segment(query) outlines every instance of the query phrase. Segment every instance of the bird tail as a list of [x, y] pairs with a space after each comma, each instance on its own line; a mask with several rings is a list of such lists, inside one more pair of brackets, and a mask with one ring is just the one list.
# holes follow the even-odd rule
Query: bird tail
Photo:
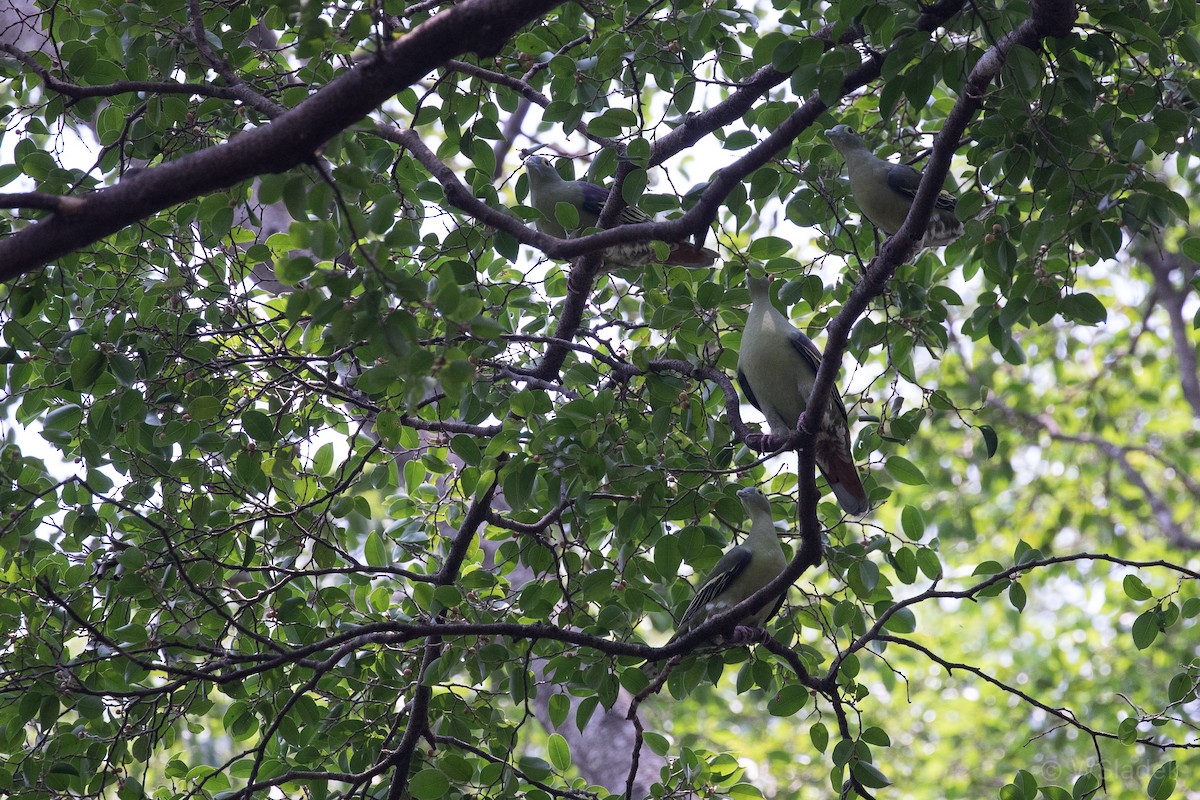
[[869, 503], [866, 491], [861, 481], [855, 463], [844, 453], [833, 451], [818, 454], [818, 466], [828, 482], [842, 508], [849, 514], [860, 516], [869, 510]]
[[921, 243], [921, 247], [934, 248], [949, 244], [963, 235], [964, 229], [963, 225], [955, 216], [953, 210], [935, 209], [931, 217]]
[[667, 256], [661, 263], [688, 267], [707, 267], [712, 265], [720, 255], [716, 251], [686, 242], [679, 242], [670, 244], [670, 250]]

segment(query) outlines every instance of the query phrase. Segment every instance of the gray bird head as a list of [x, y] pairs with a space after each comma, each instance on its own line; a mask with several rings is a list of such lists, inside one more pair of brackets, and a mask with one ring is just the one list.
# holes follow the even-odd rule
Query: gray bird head
[[756, 510], [771, 515], [771, 509], [769, 500], [755, 487], [746, 487], [739, 490], [737, 494], [747, 512], [753, 514]]
[[849, 125], [840, 124], [825, 131], [826, 136], [836, 149], [843, 154], [860, 149], [866, 149], [866, 145]]
[[549, 160], [541, 156], [531, 156], [526, 159], [525, 164], [526, 171], [532, 178], [544, 180], [544, 179], [561, 180], [561, 178], [552, 164]]
[[746, 283], [750, 293], [751, 299], [760, 298], [769, 299], [770, 293], [770, 277], [754, 277], [748, 274], [746, 276]]

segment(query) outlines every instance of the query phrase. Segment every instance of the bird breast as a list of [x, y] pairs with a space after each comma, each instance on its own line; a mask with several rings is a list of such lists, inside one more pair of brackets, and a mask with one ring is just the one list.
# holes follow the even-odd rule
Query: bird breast
[[889, 234], [895, 233], [902, 225], [912, 202], [888, 188], [886, 169], [881, 174], [873, 175], [871, 167], [876, 165], [869, 165], [862, 168], [849, 168], [849, 175], [852, 193], [864, 215], [875, 225]]
[[790, 325], [785, 328], [771, 315], [765, 315], [757, 330], [747, 330], [743, 335], [739, 366], [751, 386], [751, 390], [761, 406], [760, 411], [766, 416], [773, 433], [789, 433], [803, 410], [808, 391], [802, 390], [800, 378], [807, 373], [806, 365], [789, 340]]

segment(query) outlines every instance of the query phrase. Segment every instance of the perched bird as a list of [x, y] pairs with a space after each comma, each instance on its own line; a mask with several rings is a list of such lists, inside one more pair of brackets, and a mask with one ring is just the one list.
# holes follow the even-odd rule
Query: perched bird
[[[525, 163], [530, 189], [530, 204], [543, 215], [535, 223], [541, 232], [560, 238], [566, 238], [570, 235], [559, 222], [557, 206], [564, 203], [574, 208], [578, 216], [578, 229], [594, 227], [610, 193], [608, 189], [586, 181], [568, 181], [563, 179], [548, 159], [538, 156], [530, 156]], [[665, 258], [659, 260], [649, 242], [610, 247], [605, 253], [605, 261], [612, 266], [642, 266], [652, 262], [691, 267], [710, 267], [719, 255], [713, 250], [685, 242], [669, 243], [670, 250]], [[618, 225], [639, 224], [653, 221], [652, 217], [636, 207], [626, 206], [618, 218]]]
[[[765, 416], [773, 436], [788, 436], [795, 430], [813, 386], [821, 361], [821, 354], [812, 341], [799, 330], [771, 303], [768, 279], [747, 277], [752, 302], [738, 355], [738, 382], [748, 401]], [[861, 515], [869, 509], [868, 499], [852, 456], [847, 412], [835, 387], [814, 439], [816, 463], [830, 485], [842, 508], [850, 514]]]
[[[921, 173], [908, 165], [891, 163], [874, 155], [856, 133], [848, 125], [838, 125], [826, 131], [827, 138], [842, 155], [847, 166], [851, 191], [861, 211], [872, 223], [890, 235], [899, 230], [908, 214], [920, 183]], [[921, 243], [921, 247], [936, 247], [948, 244], [963, 234], [963, 225], [955, 216], [956, 198], [943, 190], [938, 196]]]
[[[727, 550], [701, 585], [679, 621], [673, 641], [712, 617], [738, 604], [766, 585], [783, 571], [787, 562], [775, 531], [769, 500], [754, 487], [742, 488], [737, 493], [751, 520], [750, 530], [744, 542]], [[741, 644], [753, 641], [763, 634], [762, 626], [777, 614], [783, 603], [786, 593], [785, 589], [778, 597], [768, 599], [758, 608], [735, 621], [732, 637], [722, 639], [724, 643]]]

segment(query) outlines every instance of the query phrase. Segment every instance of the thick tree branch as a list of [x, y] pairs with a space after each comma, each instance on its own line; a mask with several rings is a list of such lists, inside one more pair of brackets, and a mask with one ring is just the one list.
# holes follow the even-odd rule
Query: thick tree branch
[[260, 174], [284, 171], [312, 161], [319, 148], [332, 137], [364, 117], [398, 91], [405, 88], [456, 55], [471, 51], [490, 56], [523, 26], [557, 6], [560, 0], [465, 0], [412, 29], [372, 58], [345, 72], [303, 102], [270, 123], [244, 133], [228, 141], [180, 159], [138, 172], [117, 184], [83, 197], [87, 206], [72, 216], [55, 214], [0, 241], [0, 282], [8, 281], [114, 233], [139, 220], [194, 197], [216, 191]]

